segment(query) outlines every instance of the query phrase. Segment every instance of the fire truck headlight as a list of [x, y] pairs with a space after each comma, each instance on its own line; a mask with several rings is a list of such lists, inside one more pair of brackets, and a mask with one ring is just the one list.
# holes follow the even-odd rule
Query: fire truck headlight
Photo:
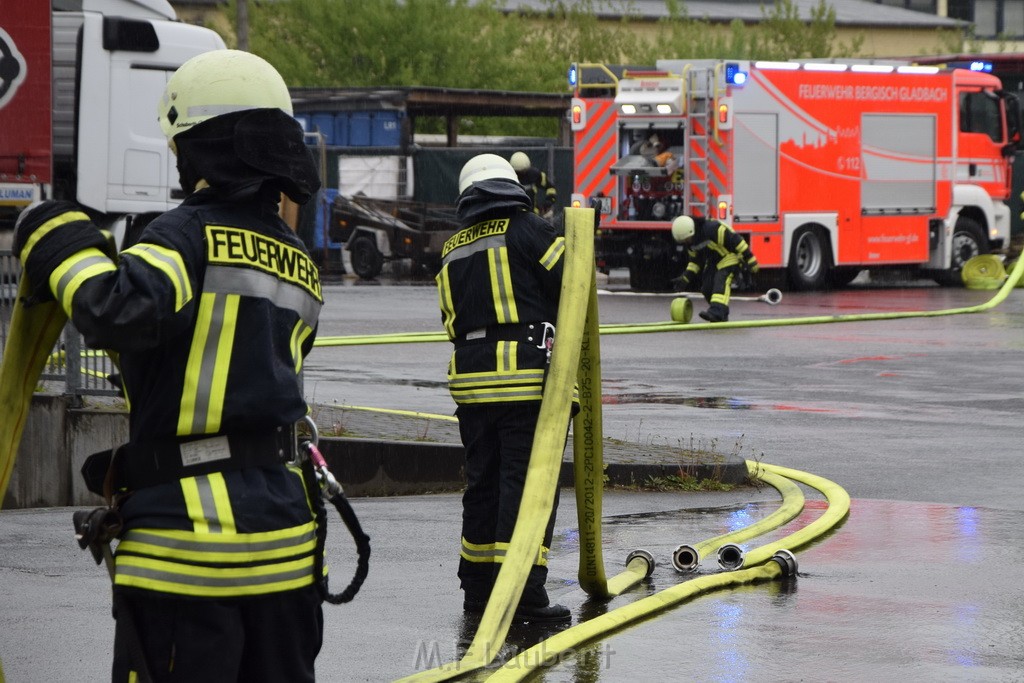
[[636, 109], [635, 105], [629, 104], [622, 104], [621, 109], [622, 113], [626, 115], [632, 115], [636, 114]]
[[666, 115], [672, 113], [672, 109], [671, 105], [667, 104], [657, 104], [657, 113]]

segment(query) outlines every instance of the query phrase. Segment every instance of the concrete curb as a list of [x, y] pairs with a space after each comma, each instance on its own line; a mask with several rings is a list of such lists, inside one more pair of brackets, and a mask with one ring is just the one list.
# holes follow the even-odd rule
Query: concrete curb
[[[321, 437], [319, 447], [335, 477], [343, 484], [347, 495], [353, 497], [403, 495], [459, 490], [465, 485], [464, 450], [461, 445], [441, 443], [337, 437]], [[671, 463], [667, 462], [606, 462], [605, 475], [607, 484], [621, 486], [639, 485], [651, 479], [685, 475], [701, 480], [709, 479], [726, 484], [743, 484], [747, 479], [746, 462], [737, 456], [715, 456], [705, 461]], [[560, 484], [564, 487], [572, 487], [574, 482], [572, 454], [570, 445], [561, 469]]]
[[[351, 497], [402, 495], [461, 490], [465, 483], [464, 450], [458, 437], [458, 423], [425, 417], [343, 409], [326, 410], [320, 434], [338, 421], [360, 436], [320, 436], [320, 448], [333, 474]], [[67, 396], [35, 395], [12, 478], [2, 504], [3, 509], [76, 505], [102, 505], [102, 499], [86, 490], [79, 471], [87, 455], [122, 444], [128, 436], [128, 413], [122, 409], [71, 408]], [[606, 438], [603, 451], [606, 483], [619, 486], [641, 485], [650, 479], [681, 475], [739, 485], [748, 479], [745, 461], [738, 456], [707, 453], [694, 454], [665, 445], [633, 444]], [[562, 487], [573, 487], [572, 438], [564, 453], [560, 480]]]

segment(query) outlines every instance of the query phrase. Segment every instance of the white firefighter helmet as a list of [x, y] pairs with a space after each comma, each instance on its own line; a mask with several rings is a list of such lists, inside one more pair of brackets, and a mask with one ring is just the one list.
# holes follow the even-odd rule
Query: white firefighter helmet
[[517, 172], [521, 172], [526, 170], [531, 167], [531, 162], [527, 154], [518, 150], [510, 157], [510, 163], [513, 169]]
[[178, 68], [168, 81], [165, 92], [158, 105], [158, 118], [162, 129], [169, 142], [178, 134], [208, 119], [224, 114], [253, 109], [277, 108], [292, 116], [293, 110], [290, 94], [284, 80], [275, 68], [265, 60], [253, 54], [239, 50], [221, 49], [200, 54], [188, 60]]
[[671, 226], [671, 233], [675, 241], [681, 243], [691, 239], [695, 233], [695, 221], [689, 216], [683, 215], [674, 219]]
[[463, 167], [460, 173], [458, 187], [460, 196], [472, 183], [485, 180], [502, 178], [518, 182], [518, 178], [511, 164], [504, 158], [494, 154], [487, 153], [478, 155], [470, 159]]

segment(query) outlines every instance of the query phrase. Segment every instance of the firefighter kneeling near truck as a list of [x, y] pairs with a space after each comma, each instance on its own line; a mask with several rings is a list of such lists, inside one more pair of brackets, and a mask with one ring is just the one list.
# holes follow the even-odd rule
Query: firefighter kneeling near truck
[[727, 224], [714, 220], [683, 215], [674, 219], [671, 229], [674, 240], [687, 246], [688, 264], [683, 274], [672, 281], [674, 291], [683, 291], [700, 281], [700, 290], [709, 305], [708, 309], [699, 313], [700, 317], [712, 323], [728, 321], [731, 289], [734, 281], [741, 271], [756, 273], [759, 269], [758, 262], [745, 239], [733, 231]]

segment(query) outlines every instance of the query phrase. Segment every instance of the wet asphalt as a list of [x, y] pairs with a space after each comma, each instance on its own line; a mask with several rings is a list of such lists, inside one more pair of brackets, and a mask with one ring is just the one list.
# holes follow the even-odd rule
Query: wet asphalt
[[[539, 681], [691, 680], [696, 681], [1024, 681], [1024, 573], [1024, 504], [1019, 493], [1024, 469], [1024, 291], [1017, 289], [995, 310], [969, 315], [766, 328], [601, 336], [605, 434], [627, 442], [680, 444], [802, 470], [835, 482], [852, 496], [850, 515], [826, 537], [794, 550], [799, 566], [796, 578], [704, 594], [561, 655]], [[463, 615], [456, 577], [460, 496], [448, 494], [352, 499], [374, 547], [370, 575], [353, 604], [326, 608], [325, 642], [317, 670], [323, 681], [388, 681], [455, 659], [477, 624]], [[107, 680], [112, 632], [108, 578], [71, 539], [70, 508], [0, 512], [0, 658], [8, 682]], [[613, 575], [633, 549], [644, 548], [658, 563], [648, 582], [606, 604], [588, 600], [575, 581], [579, 551], [572, 490], [563, 489], [550, 561], [549, 594], [572, 609], [574, 624], [693, 577], [671, 568], [671, 551], [764, 518], [780, 504], [771, 488], [742, 487], [723, 492], [613, 490], [605, 494], [603, 536], [606, 570]], [[314, 402], [452, 414], [453, 406], [444, 385], [447, 344], [319, 347], [306, 363], [306, 392]], [[957, 308], [984, 303], [994, 292], [938, 288], [926, 282], [860, 281], [841, 293], [785, 294], [782, 303], [733, 302], [734, 320]], [[428, 283], [359, 285], [347, 280], [328, 287], [320, 335], [437, 330], [436, 295]], [[602, 323], [667, 321], [670, 295], [638, 296], [619, 291], [599, 297]], [[339, 523], [330, 529], [328, 552], [334, 582], [346, 581], [354, 566], [353, 546]], [[807, 504], [796, 521], [743, 545], [748, 549], [787, 535], [821, 515], [827, 503], [806, 487]], [[505, 658], [551, 634], [535, 626], [515, 626], [499, 656]], [[697, 575], [720, 571], [708, 557]]]

